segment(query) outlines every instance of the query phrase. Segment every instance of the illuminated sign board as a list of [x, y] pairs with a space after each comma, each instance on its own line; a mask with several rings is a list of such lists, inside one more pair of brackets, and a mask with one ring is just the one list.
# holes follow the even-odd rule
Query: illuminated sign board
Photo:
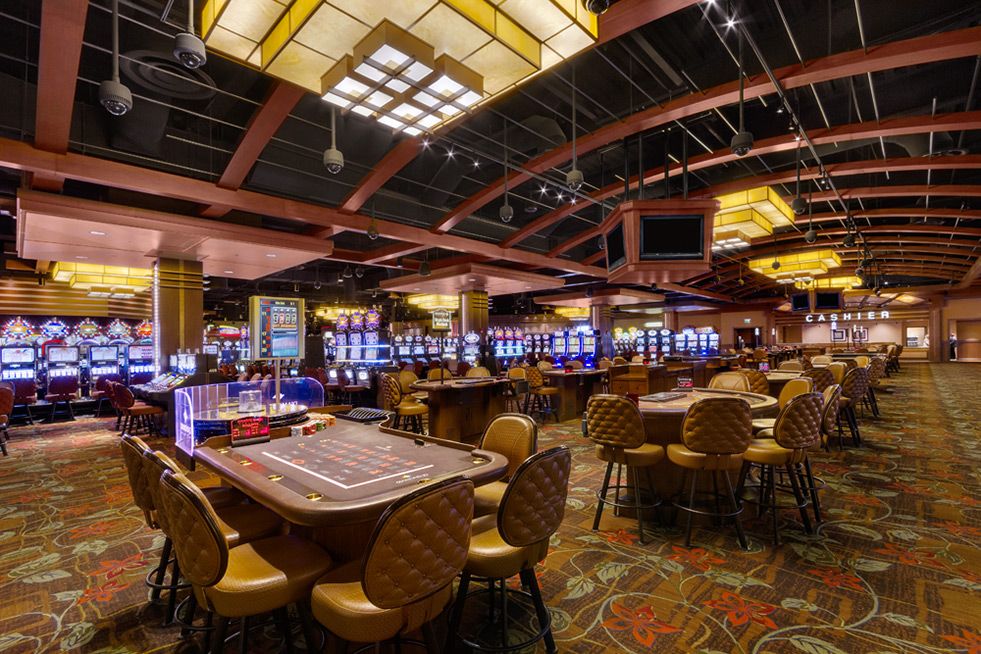
[[254, 296], [250, 298], [250, 331], [253, 341], [252, 346], [256, 359], [304, 358], [303, 320], [304, 310], [304, 299], [288, 298], [278, 298]]
[[449, 331], [452, 326], [452, 315], [450, 311], [443, 309], [438, 309], [432, 313], [432, 331]]
[[836, 322], [841, 321], [846, 322], [850, 321], [871, 320], [888, 320], [890, 315], [888, 310], [871, 311], [844, 312], [840, 313], [820, 314], [807, 314], [804, 320], [808, 323]]

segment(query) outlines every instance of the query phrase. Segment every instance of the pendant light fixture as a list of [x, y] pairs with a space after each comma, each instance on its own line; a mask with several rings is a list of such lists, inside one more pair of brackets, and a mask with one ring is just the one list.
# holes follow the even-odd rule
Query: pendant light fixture
[[571, 74], [572, 108], [572, 169], [567, 173], [566, 180], [566, 184], [570, 190], [575, 193], [582, 187], [584, 179], [582, 172], [578, 170], [577, 165], [576, 139], [577, 135], [577, 106], [575, 66], [573, 65]]
[[418, 270], [418, 274], [423, 277], [427, 277], [431, 275], [431, 268], [428, 262], [428, 249], [425, 254], [425, 258]]
[[507, 134], [507, 119], [505, 119], [503, 136], [504, 140], [504, 203], [499, 210], [499, 217], [503, 223], [509, 223], [513, 217], [514, 213], [513, 209], [509, 204], [508, 186], [509, 170], [508, 162], [509, 156]]
[[372, 205], [371, 215], [369, 225], [366, 231], [367, 236], [371, 240], [376, 240], [380, 237], [380, 232], [377, 226], [375, 216], [375, 210], [374, 199]]
[[801, 162], [800, 143], [799, 140], [796, 150], [796, 198], [791, 202], [791, 207], [795, 215], [802, 215], [806, 209], [805, 202], [801, 196], [800, 185], [800, 174]]
[[750, 152], [754, 143], [753, 134], [745, 130], [744, 111], [744, 64], [743, 60], [744, 46], [744, 39], [741, 25], [738, 30], [738, 54], [739, 76], [739, 131], [731, 138], [731, 150], [736, 156], [740, 157], [744, 156]]
[[324, 152], [323, 163], [327, 170], [332, 174], [337, 174], [344, 168], [344, 159], [343, 155], [336, 147], [336, 126], [335, 109], [332, 104], [331, 111], [331, 147]]
[[175, 38], [174, 56], [188, 69], [196, 69], [204, 65], [207, 61], [205, 44], [195, 33], [194, 24], [194, 0], [187, 0], [188, 7], [186, 32], [178, 34]]
[[808, 243], [814, 243], [817, 237], [816, 232], [813, 228], [813, 207], [811, 201], [813, 191], [809, 190], [808, 204], [809, 210], [809, 228], [805, 235], [805, 241]]
[[103, 107], [112, 114], [116, 116], [121, 116], [128, 112], [133, 106], [132, 94], [128, 88], [120, 82], [119, 69], [118, 0], [112, 0], [112, 78], [101, 83], [99, 89], [99, 100]]

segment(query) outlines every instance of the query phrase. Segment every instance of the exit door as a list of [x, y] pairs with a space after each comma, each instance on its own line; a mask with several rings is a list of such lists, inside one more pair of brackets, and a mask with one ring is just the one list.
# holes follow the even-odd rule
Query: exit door
[[734, 343], [736, 349], [749, 348], [759, 348], [760, 340], [758, 333], [758, 328], [746, 327], [748, 328], [734, 328]]

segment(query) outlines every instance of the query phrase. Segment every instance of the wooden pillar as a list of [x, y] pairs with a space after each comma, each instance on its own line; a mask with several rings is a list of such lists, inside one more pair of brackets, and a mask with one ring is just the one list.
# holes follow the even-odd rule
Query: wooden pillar
[[203, 287], [202, 264], [197, 261], [161, 258], [157, 260], [154, 270], [154, 326], [155, 356], [158, 369], [163, 369], [166, 357], [180, 350], [193, 352], [200, 351], [203, 346]]
[[480, 344], [486, 344], [486, 332], [489, 323], [488, 298], [486, 291], [471, 290], [461, 292], [459, 297], [460, 305], [459, 330], [461, 338], [471, 331], [477, 334], [480, 338]]
[[592, 327], [600, 332], [597, 341], [598, 347], [595, 356], [596, 361], [603, 357], [612, 359], [615, 354], [612, 332], [613, 328], [612, 310], [610, 306], [592, 306], [590, 309], [590, 319]]
[[[927, 354], [927, 358], [931, 362], [949, 361], [949, 333], [946, 329], [946, 325], [942, 324], [942, 310], [945, 303], [944, 297], [939, 296], [928, 297], [929, 311], [927, 334], [929, 335], [930, 343]], [[901, 334], [901, 338], [905, 339], [905, 334]]]

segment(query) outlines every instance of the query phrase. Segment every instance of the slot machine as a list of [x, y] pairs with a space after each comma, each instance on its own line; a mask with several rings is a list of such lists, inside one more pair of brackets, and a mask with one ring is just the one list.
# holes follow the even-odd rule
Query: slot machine
[[463, 360], [472, 365], [476, 364], [479, 356], [479, 335], [471, 331], [466, 334], [463, 338]]
[[45, 348], [46, 364], [46, 378], [48, 385], [52, 379], [60, 377], [71, 377], [80, 378], [79, 351], [78, 347], [68, 346], [49, 346]]
[[516, 350], [515, 351], [515, 355], [519, 357], [524, 356], [527, 350], [527, 342], [526, 337], [521, 329], [516, 328], [514, 333]]
[[359, 331], [352, 331], [348, 333], [348, 343], [349, 347], [348, 360], [352, 362], [360, 362], [363, 357], [362, 347], [363, 345], [363, 334]]
[[424, 340], [422, 335], [415, 335], [412, 350], [412, 355], [415, 360], [424, 362], [426, 353]]
[[440, 348], [439, 337], [426, 336], [426, 354], [431, 359], [435, 359], [439, 357], [439, 350]]
[[378, 335], [378, 331], [367, 331], [363, 333], [364, 340], [364, 362], [370, 365], [371, 364], [377, 363], [379, 358]]
[[6, 345], [0, 348], [0, 379], [7, 381], [19, 379], [29, 379], [37, 381], [37, 352], [34, 346], [22, 341], [17, 344]]
[[697, 333], [697, 354], [701, 356], [706, 356], [708, 349], [708, 333]]
[[111, 375], [119, 376], [120, 372], [119, 361], [119, 347], [115, 345], [110, 345], [98, 346], [94, 345], [89, 347], [86, 356], [88, 360], [89, 382], [89, 394], [95, 389], [98, 378]]
[[708, 354], [719, 354], [719, 334], [714, 332], [708, 334]]
[[394, 358], [397, 360], [404, 360], [403, 349], [403, 337], [400, 335], [398, 335], [393, 338], [394, 350]]
[[596, 336], [598, 335], [598, 331], [590, 330], [581, 333], [582, 343], [582, 354], [585, 360], [585, 366], [589, 367], [593, 367], [596, 351]]
[[559, 332], [555, 332], [551, 340], [552, 344], [552, 355], [556, 358], [563, 356], [567, 356], [567, 337], [566, 332], [557, 331]]
[[659, 331], [658, 342], [662, 355], [672, 354], [674, 345], [674, 331], [667, 329], [663, 329]]
[[492, 344], [494, 349], [494, 353], [497, 358], [503, 358], [507, 356], [506, 353], [505, 330], [500, 327], [493, 329]]
[[154, 376], [153, 347], [151, 344], [135, 344], [128, 346], [127, 385], [145, 384], [151, 380]]
[[344, 332], [339, 332], [335, 334], [336, 354], [335, 361], [339, 363], [342, 362], [347, 361], [349, 357], [348, 334]]
[[510, 357], [514, 356], [516, 350], [514, 329], [510, 328], [505, 328], [504, 333], [504, 357]]
[[683, 354], [687, 346], [687, 336], [684, 332], [675, 334], [674, 338], [675, 344], [675, 354]]
[[547, 356], [552, 354], [552, 336], [549, 334], [542, 334], [541, 337], [542, 346], [541, 353]]
[[399, 336], [397, 345], [398, 357], [400, 360], [407, 361], [411, 361], [412, 355], [412, 336]]

